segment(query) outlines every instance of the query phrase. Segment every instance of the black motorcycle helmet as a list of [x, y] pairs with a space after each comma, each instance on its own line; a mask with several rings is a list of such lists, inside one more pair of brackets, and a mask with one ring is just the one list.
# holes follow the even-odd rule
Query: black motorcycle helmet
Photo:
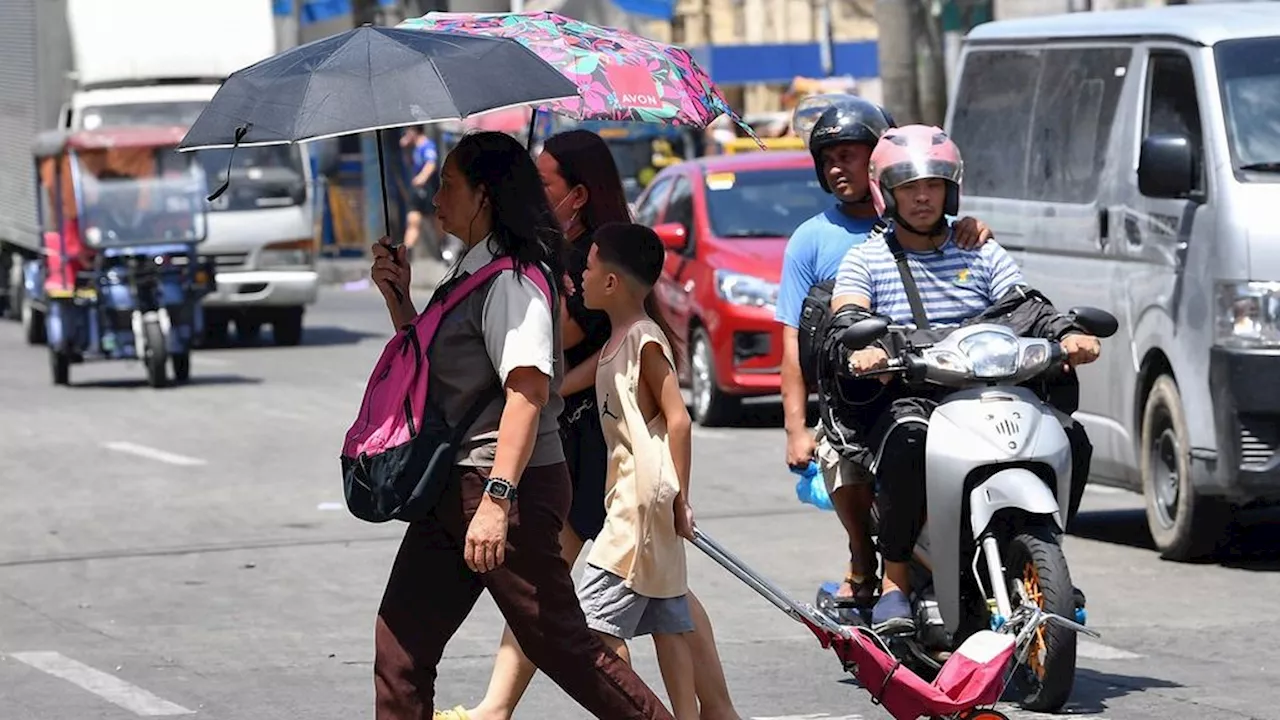
[[884, 131], [897, 126], [892, 117], [885, 109], [863, 98], [851, 96], [834, 103], [819, 116], [810, 131], [808, 144], [821, 187], [828, 193], [832, 192], [825, 177], [822, 156], [822, 152], [825, 148], [844, 143], [858, 143], [874, 149]]

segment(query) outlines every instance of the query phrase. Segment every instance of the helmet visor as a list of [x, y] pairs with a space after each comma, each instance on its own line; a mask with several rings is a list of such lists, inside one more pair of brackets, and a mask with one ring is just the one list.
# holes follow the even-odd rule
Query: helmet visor
[[922, 156], [915, 156], [906, 160], [900, 161], [880, 170], [878, 176], [881, 183], [891, 189], [918, 180], [929, 178], [938, 178], [952, 182], [959, 186], [962, 180], [962, 168], [958, 163]]

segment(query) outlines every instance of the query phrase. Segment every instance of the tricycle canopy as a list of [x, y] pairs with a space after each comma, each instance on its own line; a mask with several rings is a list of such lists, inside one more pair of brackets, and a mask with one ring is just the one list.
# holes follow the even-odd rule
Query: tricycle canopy
[[76, 132], [52, 131], [38, 135], [33, 150], [36, 158], [42, 194], [41, 208], [46, 231], [46, 251], [59, 254], [77, 254], [81, 243], [91, 249], [198, 243], [205, 239], [206, 202], [203, 197], [208, 185], [202, 167], [194, 158], [174, 151], [185, 132], [180, 126], [114, 128]]

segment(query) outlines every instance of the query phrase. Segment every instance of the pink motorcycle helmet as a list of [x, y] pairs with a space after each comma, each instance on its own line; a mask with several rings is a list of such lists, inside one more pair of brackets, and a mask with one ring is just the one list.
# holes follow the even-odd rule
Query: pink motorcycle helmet
[[881, 137], [869, 158], [870, 189], [874, 206], [880, 217], [897, 219], [896, 203], [892, 190], [905, 184], [925, 178], [939, 178], [947, 181], [948, 187], [944, 207], [944, 215], [955, 217], [959, 211], [959, 202], [963, 173], [963, 162], [959, 149], [943, 130], [935, 126], [909, 125], [904, 127], [888, 129]]

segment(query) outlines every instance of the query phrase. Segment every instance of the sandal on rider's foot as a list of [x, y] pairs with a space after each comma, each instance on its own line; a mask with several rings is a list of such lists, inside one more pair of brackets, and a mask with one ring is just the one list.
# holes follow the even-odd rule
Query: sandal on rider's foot
[[460, 705], [452, 709], [448, 710], [434, 710], [432, 720], [470, 720], [469, 715], [464, 707]]
[[844, 596], [832, 594], [832, 605], [837, 608], [851, 608], [866, 609], [874, 605], [879, 581], [874, 575], [859, 577], [852, 574], [847, 574], [844, 579], [844, 583], [849, 585], [852, 591], [852, 595]]
[[890, 635], [909, 634], [914, 632], [915, 626], [911, 605], [909, 600], [903, 592], [896, 589], [882, 595], [873, 608], [871, 626], [877, 634]]

